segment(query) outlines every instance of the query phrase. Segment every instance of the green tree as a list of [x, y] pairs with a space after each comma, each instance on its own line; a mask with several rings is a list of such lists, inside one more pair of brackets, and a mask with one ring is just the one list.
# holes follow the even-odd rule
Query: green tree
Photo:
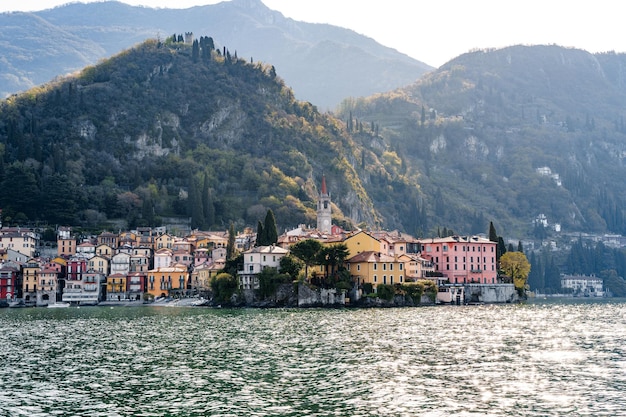
[[238, 281], [236, 277], [230, 274], [222, 272], [213, 277], [210, 283], [211, 289], [212, 289], [215, 301], [220, 302], [226, 302], [230, 301], [233, 294], [237, 291], [238, 285]]
[[257, 236], [255, 244], [257, 246], [267, 246], [266, 240], [266, 236], [264, 232], [263, 224], [259, 219], [257, 226]]
[[278, 237], [277, 228], [275, 218], [272, 210], [268, 209], [265, 219], [263, 228], [265, 239], [265, 245], [272, 245], [277, 243]]
[[545, 270], [544, 280], [547, 288], [549, 288], [555, 292], [561, 292], [561, 276], [559, 268], [555, 261], [553, 257], [550, 257], [548, 261], [546, 262], [547, 266]]
[[507, 252], [500, 258], [500, 269], [508, 276], [512, 278], [514, 285], [520, 296], [524, 295], [527, 281], [531, 266], [526, 257], [522, 252]]
[[306, 239], [298, 242], [290, 247], [290, 251], [291, 255], [295, 256], [303, 262], [305, 266], [305, 278], [308, 278], [308, 271], [309, 267], [317, 264], [318, 254], [322, 248], [321, 242], [313, 239]]
[[192, 58], [193, 62], [198, 62], [200, 54], [200, 50], [198, 40], [194, 40], [192, 44]]
[[493, 222], [490, 222], [489, 227], [489, 240], [492, 242], [498, 242], [498, 236], [494, 225]]
[[54, 173], [43, 180], [43, 187], [45, 190], [45, 196], [41, 201], [42, 212], [47, 213], [47, 219], [52, 222], [63, 225], [71, 225], [75, 223], [76, 208], [75, 199], [71, 197], [76, 191], [73, 185], [65, 174]]
[[545, 284], [544, 279], [541, 262], [541, 258], [536, 256], [534, 252], [531, 252], [530, 259], [531, 269], [528, 278], [528, 283], [530, 288], [535, 290], [541, 290], [545, 289]]
[[626, 297], [626, 282], [622, 277], [618, 276], [617, 271], [613, 270], [605, 270], [600, 273], [599, 277], [603, 279], [604, 288], [612, 293], [613, 296], [618, 297]]
[[387, 301], [391, 301], [393, 298], [395, 294], [395, 290], [393, 286], [388, 284], [379, 284], [376, 288], [376, 292], [379, 298]]
[[282, 274], [286, 274], [290, 276], [292, 280], [296, 280], [299, 276], [300, 272], [304, 266], [304, 264], [301, 260], [290, 254], [281, 258], [279, 265], [279, 269]]
[[236, 250], [235, 246], [236, 234], [233, 222], [231, 222], [229, 227], [228, 236], [227, 251], [226, 255], [227, 259], [232, 259], [235, 255]]
[[14, 216], [18, 213], [23, 213], [28, 219], [35, 220], [39, 206], [39, 198], [40, 194], [36, 176], [32, 169], [20, 162], [15, 162], [6, 167], [5, 175], [3, 180], [0, 184], [1, 188], [0, 197], [0, 205], [10, 216], [11, 212]]
[[505, 254], [507, 251], [506, 245], [502, 237], [498, 237], [498, 242], [496, 256], [496, 261], [499, 262], [501, 258], [501, 256]]
[[201, 194], [200, 196], [198, 184], [194, 176], [189, 177], [188, 194], [188, 202], [189, 214], [191, 218], [191, 229], [200, 229], [204, 228], [204, 211], [202, 205]]
[[334, 276], [337, 266], [342, 265], [347, 257], [349, 256], [349, 251], [347, 247], [344, 243], [332, 244], [334, 245], [323, 246], [318, 253], [318, 263], [324, 266], [326, 277]]

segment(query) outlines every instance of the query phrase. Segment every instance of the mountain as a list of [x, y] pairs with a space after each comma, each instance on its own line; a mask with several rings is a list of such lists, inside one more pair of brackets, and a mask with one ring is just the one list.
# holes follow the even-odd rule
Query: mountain
[[236, 58], [229, 50], [215, 49], [211, 38], [203, 36], [191, 44], [178, 41], [179, 35], [162, 41], [150, 40], [83, 70], [0, 102], [0, 203], [5, 224], [33, 221], [55, 224], [72, 224], [90, 228], [108, 227], [110, 219], [125, 219], [130, 226], [159, 224], [162, 217], [190, 217], [192, 227], [204, 228], [255, 225], [272, 208], [280, 228], [315, 223], [318, 188], [324, 175], [332, 197], [334, 222], [348, 228], [360, 223], [375, 226], [408, 224], [417, 192], [412, 183], [398, 175], [397, 155], [384, 149], [381, 138], [370, 128], [350, 135], [343, 122], [320, 112], [309, 103], [297, 101], [272, 66]]
[[545, 238], [557, 230], [575, 233], [626, 233], [626, 126], [623, 119], [626, 106], [626, 54], [597, 54], [551, 45], [538, 45], [474, 51], [460, 56], [408, 86], [384, 94], [344, 101], [338, 114], [343, 120], [351, 116], [363, 123], [377, 123], [388, 146], [404, 157], [408, 174], [417, 179], [431, 224], [474, 233], [484, 231], [485, 220], [493, 220], [503, 235]]
[[433, 68], [350, 30], [329, 25], [298, 22], [268, 8], [259, 0], [232, 0], [217, 4], [183, 9], [157, 9], [130, 6], [119, 2], [109, 1], [84, 4], [74, 3], [34, 13], [0, 13], [0, 45], [4, 51], [0, 63], [0, 95], [5, 96], [47, 82], [56, 76], [75, 71], [151, 38], [165, 38], [174, 33], [193, 32], [197, 37], [201, 35], [212, 36], [217, 47], [226, 47], [241, 58], [272, 63], [289, 87], [293, 88], [298, 99], [308, 101], [323, 109], [332, 109], [345, 97], [358, 97], [386, 91], [409, 84]]

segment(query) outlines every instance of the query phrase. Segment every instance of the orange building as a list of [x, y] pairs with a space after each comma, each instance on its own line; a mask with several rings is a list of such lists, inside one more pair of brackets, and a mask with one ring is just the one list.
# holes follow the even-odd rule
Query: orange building
[[177, 265], [173, 266], [156, 268], [147, 272], [148, 276], [146, 292], [155, 297], [169, 297], [184, 293], [187, 289], [187, 285], [189, 278], [189, 273], [187, 268]]

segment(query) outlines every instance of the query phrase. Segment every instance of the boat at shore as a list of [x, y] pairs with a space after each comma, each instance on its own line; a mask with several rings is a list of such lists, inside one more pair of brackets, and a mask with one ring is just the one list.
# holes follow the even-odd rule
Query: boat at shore
[[57, 303], [48, 304], [47, 308], [66, 308], [70, 307], [70, 303], [64, 302], [55, 302]]
[[17, 299], [19, 300], [16, 300], [9, 302], [9, 308], [17, 308], [26, 307], [25, 302], [21, 299]]

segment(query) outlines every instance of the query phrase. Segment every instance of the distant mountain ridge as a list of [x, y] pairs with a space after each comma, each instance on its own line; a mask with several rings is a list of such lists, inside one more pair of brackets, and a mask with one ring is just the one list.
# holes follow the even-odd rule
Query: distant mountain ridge
[[[213, 37], [217, 45], [227, 47], [241, 58], [261, 61], [274, 65], [278, 73], [294, 91], [298, 99], [307, 101], [324, 109], [332, 109], [345, 97], [357, 97], [390, 90], [413, 82], [432, 67], [377, 43], [373, 40], [349, 30], [329, 25], [298, 22], [268, 8], [259, 0], [234, 0], [216, 4], [185, 9], [159, 9], [131, 6], [118, 2], [74, 3], [33, 13], [0, 13], [0, 45], [6, 53], [0, 60], [0, 93], [4, 96], [48, 81], [56, 76], [77, 70], [150, 38], [167, 37], [174, 33], [193, 32], [197, 36], [204, 35]], [[45, 64], [36, 61], [45, 58]]]
[[430, 218], [436, 224], [447, 225], [456, 230], [480, 231], [485, 219], [494, 219], [499, 230], [508, 235], [545, 238], [558, 230], [571, 233], [626, 233], [626, 84], [626, 54], [605, 53], [593, 54], [581, 50], [551, 45], [519, 46], [475, 51], [459, 56], [410, 85], [388, 93], [345, 103], [339, 116], [343, 118], [350, 114], [366, 123], [373, 121], [380, 124], [382, 133], [391, 147], [404, 157], [408, 170], [418, 177]]

